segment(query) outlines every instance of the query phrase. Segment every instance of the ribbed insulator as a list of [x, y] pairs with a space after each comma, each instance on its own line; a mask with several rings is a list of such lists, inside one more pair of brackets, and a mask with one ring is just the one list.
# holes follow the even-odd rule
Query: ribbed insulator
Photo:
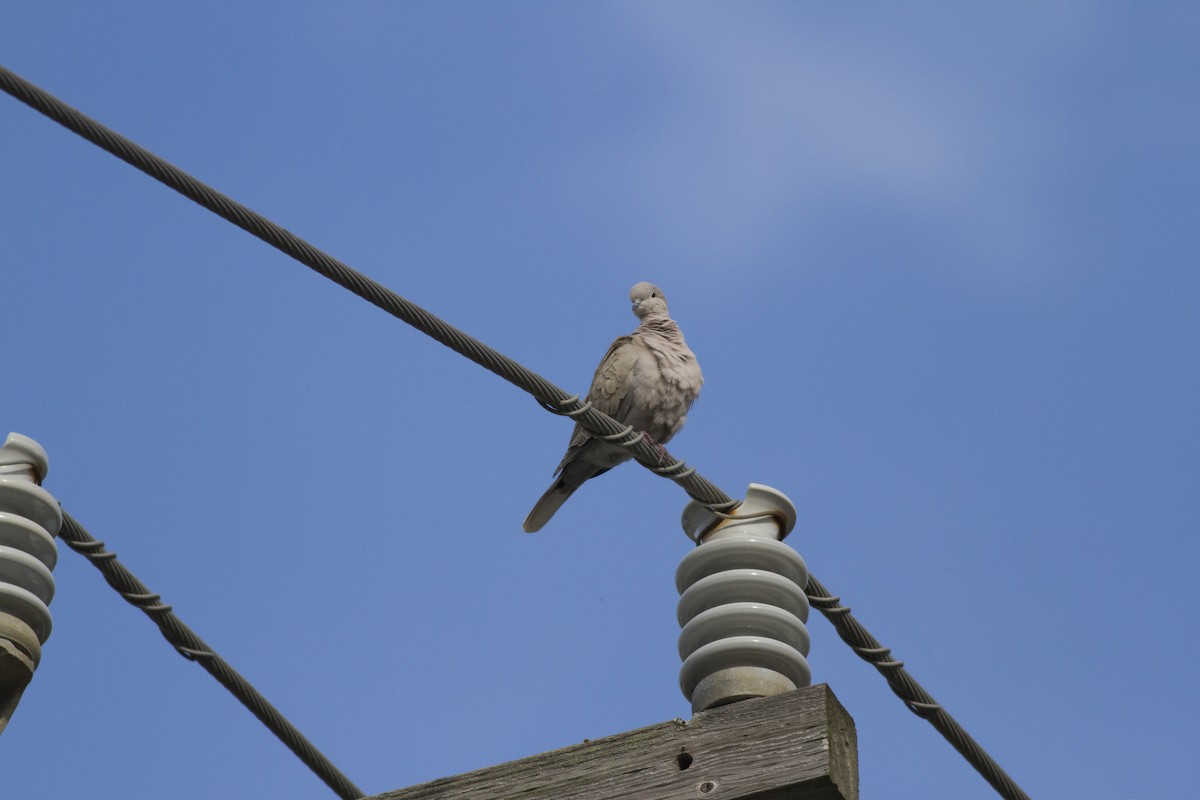
[[54, 539], [63, 521], [57, 500], [39, 485], [47, 471], [48, 461], [45, 451], [32, 439], [12, 432], [0, 450], [0, 732], [4, 727], [40, 660], [42, 646], [51, 632], [51, 617], [48, 606], [54, 595], [55, 585], [51, 572], [58, 558]]
[[796, 510], [786, 496], [769, 487], [751, 483], [744, 502], [728, 520], [693, 501], [684, 511], [683, 528], [699, 545], [683, 559], [676, 573], [676, 586], [681, 594], [677, 615], [682, 628], [679, 640], [681, 690], [691, 701], [694, 712], [749, 698], [783, 693], [810, 684], [811, 672], [806, 658], [811, 643], [805, 624], [809, 608], [804, 588], [808, 580], [807, 566], [797, 552], [781, 542], [796, 523]]

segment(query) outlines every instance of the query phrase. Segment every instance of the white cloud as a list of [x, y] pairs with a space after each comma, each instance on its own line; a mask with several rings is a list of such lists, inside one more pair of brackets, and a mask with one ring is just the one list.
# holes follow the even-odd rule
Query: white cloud
[[[641, 4], [629, 7], [630, 27], [668, 75], [662, 104], [620, 157], [643, 213], [669, 237], [690, 242], [697, 262], [713, 269], [756, 250], [757, 243], [794, 232], [826, 205], [850, 201], [865, 208], [890, 208], [959, 239], [968, 268], [986, 273], [1022, 269], [1029, 253], [1050, 235], [1038, 212], [1041, 165], [1059, 142], [1055, 119], [1026, 91], [1033, 71], [1011, 61], [1056, 45], [1052, 36], [1034, 26], [1015, 52], [975, 53], [969, 40], [948, 48], [945, 40], [972, 33], [949, 28], [931, 36], [938, 54], [917, 50], [910, 35], [907, 50], [867, 30], [860, 39], [820, 30], [793, 17], [775, 20], [730, 6], [669, 6]], [[1025, 36], [1015, 25], [1009, 36]], [[869, 231], [846, 231], [853, 237]]]

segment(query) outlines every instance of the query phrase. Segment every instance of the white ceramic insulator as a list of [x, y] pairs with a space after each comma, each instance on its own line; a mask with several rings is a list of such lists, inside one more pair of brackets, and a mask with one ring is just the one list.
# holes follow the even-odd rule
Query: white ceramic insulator
[[48, 606], [54, 595], [55, 586], [51, 571], [57, 562], [56, 536], [63, 521], [59, 504], [39, 483], [47, 471], [48, 461], [45, 451], [34, 440], [12, 432], [0, 449], [0, 614], [9, 614], [28, 625], [35, 633], [40, 643], [44, 643], [51, 631], [51, 617]]
[[769, 487], [751, 483], [744, 503], [733, 512], [734, 519], [723, 519], [697, 503], [690, 503], [683, 513], [683, 528], [699, 545], [682, 560], [676, 574], [676, 585], [681, 595], [676, 614], [682, 629], [679, 639], [681, 689], [697, 711], [743, 699], [780, 693], [809, 685], [812, 676], [807, 660], [810, 642], [805, 624], [810, 610], [804, 589], [808, 580], [807, 566], [797, 552], [781, 542], [796, 523], [795, 509], [786, 496]]

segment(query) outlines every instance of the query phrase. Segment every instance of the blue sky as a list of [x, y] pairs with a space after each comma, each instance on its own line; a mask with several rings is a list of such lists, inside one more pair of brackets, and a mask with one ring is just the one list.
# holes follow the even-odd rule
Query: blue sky
[[[705, 372], [705, 390], [671, 449], [732, 495], [759, 481], [789, 494], [800, 512], [792, 543], [820, 577], [1034, 797], [1138, 798], [1187, 796], [1199, 709], [1194, 568], [1199, 552], [1200, 161], [1197, 157], [1200, 11], [1189, 3], [866, 4], [234, 3], [9, 3], [0, 14], [0, 62], [567, 389], [583, 390], [610, 340], [635, 326], [625, 297], [639, 279], [659, 283]], [[674, 569], [689, 547], [677, 521], [687, 497], [674, 485], [628, 464], [584, 487], [538, 535], [519, 528], [559, 459], [570, 429], [523, 394], [5, 96], [0, 98], [0, 269], [6, 337], [0, 427], [37, 438], [52, 458], [47, 488], [366, 791], [381, 792], [690, 714], [677, 683]], [[6, 797], [323, 798], [334, 796], [200, 668], [184, 660], [78, 556], [62, 549], [44, 661], [0, 745]], [[811, 666], [857, 720], [863, 797], [987, 798], [992, 790], [813, 614]]]

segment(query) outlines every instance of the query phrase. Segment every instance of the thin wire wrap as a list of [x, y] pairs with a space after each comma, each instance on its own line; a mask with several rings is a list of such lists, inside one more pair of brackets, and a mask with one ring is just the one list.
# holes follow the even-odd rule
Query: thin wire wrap
[[[662, 476], [679, 478], [695, 472], [696, 467], [687, 467], [686, 463], [682, 460], [678, 460], [662, 467], [656, 467], [652, 470]], [[722, 513], [714, 511], [713, 513]]]
[[180, 655], [199, 664], [229, 691], [326, 784], [344, 800], [356, 800], [366, 795], [352, 782], [242, 676], [175, 615], [170, 606], [162, 603], [159, 595], [152, 592], [118, 560], [115, 553], [106, 550], [103, 542], [96, 539], [65, 511], [59, 538], [90, 561], [102, 574], [108, 584], [128, 602], [143, 611], [156, 625], [164, 637]]
[[903, 662], [892, 659], [890, 649], [880, 644], [852, 615], [849, 608], [840, 604], [840, 598], [832, 594], [814, 577], [810, 575], [806, 590], [810, 604], [826, 616], [842, 639], [861, 658], [874, 666], [884, 677], [893, 691], [913, 713], [929, 722], [980, 774], [1004, 800], [1031, 800], [1028, 796], [1000, 766], [949, 713], [944, 710], [904, 668]]
[[[554, 405], [538, 400], [539, 405], [544, 409], [549, 412], [556, 415], [574, 417], [579, 415], [585, 412], [592, 407], [591, 402], [586, 400], [580, 403], [580, 398], [578, 394], [574, 394]], [[576, 407], [571, 410], [566, 410], [563, 407], [568, 405], [575, 405]]]
[[[0, 89], [63, 126], [345, 288], [532, 395], [547, 411], [576, 418], [592, 434], [614, 441], [626, 435], [626, 427], [509, 358], [327, 254], [274, 223], [87, 116], [0, 65]], [[985, 751], [902, 669], [889, 660], [878, 660], [860, 652], [860, 657], [877, 667], [910, 710], [929, 709], [926, 718], [1006, 800], [1029, 800], [1027, 796]], [[659, 472], [658, 465], [674, 460], [662, 446], [639, 436], [631, 442], [620, 442], [640, 464], [677, 483], [695, 500], [716, 512], [731, 512], [739, 503], [691, 468], [676, 475]], [[878, 648], [879, 644], [817, 580], [811, 577], [808, 586], [809, 600], [829, 619], [843, 640], [853, 647]], [[87, 540], [77, 550], [89, 558], [119, 591], [101, 564], [111, 553], [90, 554]], [[161, 614], [139, 605], [167, 633], [160, 619], [177, 621], [169, 610]], [[206, 661], [199, 662], [237, 694]], [[251, 686], [225, 665], [246, 689], [258, 696]], [[287, 726], [286, 720], [261, 700]]]

